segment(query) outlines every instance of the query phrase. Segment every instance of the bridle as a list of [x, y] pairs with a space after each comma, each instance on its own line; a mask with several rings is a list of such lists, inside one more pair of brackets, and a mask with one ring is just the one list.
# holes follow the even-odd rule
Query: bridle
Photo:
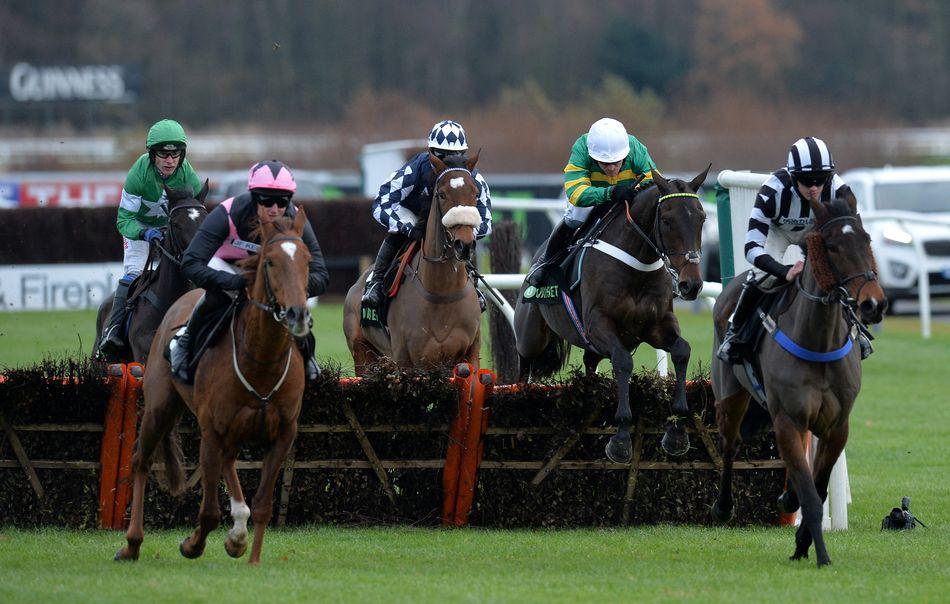
[[249, 297], [247, 301], [265, 312], [271, 315], [273, 319], [289, 331], [291, 330], [286, 321], [287, 311], [280, 304], [277, 300], [271, 285], [268, 269], [268, 259], [264, 257], [264, 249], [274, 243], [291, 241], [303, 243], [303, 239], [298, 236], [290, 236], [283, 235], [273, 237], [261, 246], [260, 252], [262, 256], [261, 261], [263, 264], [263, 277], [266, 297], [266, 301], [262, 303]]
[[182, 258], [186, 247], [176, 234], [176, 229], [172, 228], [172, 217], [176, 211], [187, 209], [193, 209], [198, 210], [207, 215], [207, 211], [204, 205], [200, 203], [186, 203], [171, 208], [168, 213], [169, 223], [167, 230], [169, 243], [172, 251], [167, 250], [163, 241], [155, 245], [161, 253], [178, 267], [180, 267]]
[[[829, 259], [827, 263], [834, 277], [835, 281], [830, 292], [823, 296], [813, 294], [805, 290], [801, 278], [797, 279], [798, 288], [807, 299], [827, 305], [837, 303], [845, 307], [853, 314], [862, 290], [868, 284], [877, 280], [877, 272], [872, 268], [843, 278], [836, 266]], [[817, 228], [821, 238], [822, 247], [827, 254], [827, 247], [824, 236], [824, 231], [831, 225], [837, 222], [849, 222], [857, 224], [857, 216], [839, 216], [829, 220]], [[855, 297], [851, 296], [846, 285], [859, 278], [865, 279], [858, 289]]]
[[[679, 272], [688, 264], [701, 264], [701, 250], [669, 251], [663, 239], [660, 227], [661, 213], [661, 204], [666, 200], [680, 197], [699, 199], [697, 193], [685, 192], [676, 192], [660, 196], [654, 206], [654, 218], [650, 236], [644, 232], [633, 218], [630, 212], [630, 202], [625, 199], [626, 213], [626, 220], [663, 262], [664, 267], [671, 278], [674, 297], [682, 297], [679, 287]], [[684, 256], [685, 260], [678, 268], [674, 267], [671, 258], [675, 256]]]
[[433, 189], [433, 199], [437, 208], [440, 228], [437, 244], [437, 248], [441, 248], [441, 254], [436, 257], [429, 257], [422, 253], [422, 259], [429, 262], [438, 263], [445, 262], [448, 258], [448, 254], [450, 250], [454, 250], [450, 238], [449, 230], [443, 223], [444, 211], [440, 199], [438, 198], [439, 192], [438, 185], [441, 179], [449, 172], [464, 172], [474, 179], [471, 171], [465, 168], [457, 167], [451, 167], [445, 169], [436, 179]]

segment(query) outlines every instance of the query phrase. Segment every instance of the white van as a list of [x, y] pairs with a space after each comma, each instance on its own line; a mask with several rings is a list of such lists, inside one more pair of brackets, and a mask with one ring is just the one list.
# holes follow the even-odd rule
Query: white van
[[935, 167], [915, 167], [861, 168], [842, 173], [842, 178], [850, 185], [856, 196], [865, 227], [871, 236], [880, 280], [890, 300], [918, 297], [918, 262], [921, 254], [929, 279], [931, 296], [950, 296], [950, 166]]

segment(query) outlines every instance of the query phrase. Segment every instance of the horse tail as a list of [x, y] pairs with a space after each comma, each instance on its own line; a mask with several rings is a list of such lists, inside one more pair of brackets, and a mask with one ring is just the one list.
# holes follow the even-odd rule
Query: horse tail
[[160, 484], [173, 496], [177, 497], [185, 491], [186, 484], [184, 466], [184, 456], [181, 446], [176, 423], [162, 438], [158, 446], [158, 455], [164, 466], [164, 471], [159, 474]]
[[[522, 361], [528, 365], [527, 369], [532, 378], [545, 377], [551, 376], [559, 371], [567, 364], [570, 349], [570, 345], [565, 339], [554, 337], [549, 342], [541, 353], [537, 356], [530, 359], [522, 358]], [[526, 374], [523, 368], [522, 375]]]

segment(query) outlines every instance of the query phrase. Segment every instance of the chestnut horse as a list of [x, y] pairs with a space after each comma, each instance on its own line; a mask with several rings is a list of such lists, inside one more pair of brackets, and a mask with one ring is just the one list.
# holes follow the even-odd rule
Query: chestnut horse
[[633, 366], [631, 354], [642, 342], [671, 353], [676, 379], [671, 419], [662, 441], [663, 448], [672, 455], [684, 455], [690, 446], [685, 426], [689, 411], [685, 395], [685, 379], [691, 348], [682, 336], [673, 309], [674, 296], [693, 301], [704, 286], [700, 271], [701, 233], [706, 214], [696, 193], [706, 177], [708, 168], [689, 182], [674, 179], [668, 180], [653, 172], [655, 185], [614, 206], [603, 220], [607, 221], [598, 241], [590, 244], [582, 263], [579, 254], [573, 262], [582, 264], [581, 280], [577, 290], [580, 300], [580, 319], [569, 313], [563, 305], [542, 305], [524, 302], [525, 282], [515, 309], [515, 329], [521, 365], [521, 381], [553, 374], [566, 362], [570, 344], [584, 349], [584, 364], [588, 374], [594, 373], [600, 361], [609, 357], [617, 382], [617, 432], [606, 445], [606, 455], [613, 462], [628, 463], [633, 455], [629, 431], [632, 419], [629, 397], [629, 381]]
[[[169, 218], [165, 240], [151, 246], [149, 260], [154, 261], [160, 253], [162, 257], [151, 275], [146, 271], [143, 285], [136, 284], [131, 303], [134, 307], [128, 328], [127, 339], [130, 355], [122, 362], [133, 361], [146, 364], [153, 337], [158, 326], [171, 304], [194, 286], [183, 276], [180, 269], [181, 259], [185, 250], [208, 214], [204, 202], [209, 190], [207, 179], [198, 195], [194, 195], [191, 187], [165, 189], [169, 207]], [[100, 304], [96, 321], [96, 337], [92, 351], [97, 351], [103, 327], [111, 312], [114, 298], [113, 292]]]
[[[802, 521], [796, 533], [793, 561], [806, 557], [814, 541], [818, 567], [831, 563], [822, 536], [822, 502], [826, 498], [830, 473], [847, 441], [850, 412], [861, 386], [861, 363], [859, 347], [852, 345], [860, 326], [855, 311], [859, 310], [862, 323], [879, 323], [888, 304], [877, 278], [870, 240], [857, 213], [854, 195], [826, 204], [814, 201], [809, 204], [815, 219], [815, 229], [806, 236], [807, 254], [804, 270], [787, 293], [793, 298], [771, 326], [755, 355], [762, 374], [762, 387], [780, 455], [786, 465], [791, 488], [779, 498], [779, 508], [786, 512], [795, 512], [801, 501]], [[713, 354], [711, 371], [723, 457], [720, 491], [711, 511], [715, 520], [727, 522], [733, 515], [732, 467], [741, 440], [740, 427], [748, 407], [752, 388], [742, 365], [727, 365]], [[735, 277], [718, 299], [714, 309], [715, 332], [713, 351], [717, 350], [745, 276]], [[803, 440], [808, 430], [819, 437], [813, 472], [809, 470]]]
[[479, 158], [448, 157], [445, 162], [430, 153], [429, 158], [436, 176], [422, 249], [406, 267], [407, 277], [388, 309], [388, 330], [360, 325], [361, 298], [369, 270], [349, 290], [345, 300], [343, 328], [358, 376], [383, 355], [402, 367], [423, 367], [452, 366], [465, 361], [477, 369], [480, 343], [481, 311], [475, 288], [466, 266], [475, 247], [475, 231], [481, 221], [476, 206], [478, 188], [471, 174]]
[[[203, 495], [197, 529], [179, 545], [181, 554], [190, 559], [202, 555], [208, 534], [220, 524], [218, 489], [222, 475], [227, 485], [234, 522], [224, 546], [231, 557], [242, 557], [247, 547], [247, 518], [253, 517], [254, 540], [249, 563], [259, 564], [265, 529], [273, 513], [273, 493], [277, 475], [295, 438], [304, 388], [304, 361], [293, 339], [310, 331], [309, 314], [306, 304], [309, 252], [301, 237], [307, 220], [301, 207], [294, 218], [281, 218], [261, 225], [261, 251], [241, 263], [248, 280], [248, 299], [231, 320], [230, 327], [200, 358], [193, 387], [172, 379], [168, 362], [163, 353], [173, 335], [185, 322], [203, 290], [190, 291], [172, 306], [156, 332], [144, 378], [145, 406], [132, 460], [133, 488], [131, 523], [126, 535], [128, 544], [116, 553], [116, 560], [137, 560], [143, 537], [143, 513], [145, 482], [156, 451], [164, 465], [169, 490], [175, 495], [183, 490], [184, 480], [181, 451], [175, 427], [182, 413], [189, 409], [197, 418], [201, 433], [200, 466]], [[251, 441], [266, 445], [260, 482], [249, 510], [234, 466], [240, 446]]]

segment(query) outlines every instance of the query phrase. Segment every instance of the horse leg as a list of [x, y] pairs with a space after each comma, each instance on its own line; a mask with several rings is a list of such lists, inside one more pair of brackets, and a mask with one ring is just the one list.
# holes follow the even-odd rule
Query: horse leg
[[220, 513], [218, 497], [218, 486], [221, 475], [224, 458], [222, 449], [216, 435], [209, 431], [203, 431], [200, 448], [200, 464], [202, 472], [201, 478], [203, 495], [199, 513], [199, 524], [191, 535], [180, 543], [180, 552], [185, 557], [191, 559], [201, 556], [204, 550], [208, 534], [220, 524]]
[[134, 561], [138, 559], [141, 545], [144, 538], [143, 522], [144, 512], [144, 495], [149, 471], [155, 451], [167, 433], [174, 425], [179, 415], [176, 403], [174, 390], [169, 380], [167, 386], [168, 390], [158, 404], [147, 406], [143, 414], [132, 458], [132, 499], [130, 524], [126, 534], [127, 544], [115, 554], [115, 561]]
[[603, 358], [602, 356], [589, 350], [585, 350], [583, 358], [583, 362], [585, 367], [586, 375], [590, 377], [591, 376], [596, 375], [597, 367]]
[[282, 427], [277, 439], [264, 457], [260, 483], [252, 502], [252, 517], [254, 525], [254, 540], [248, 564], [256, 565], [260, 563], [261, 554], [265, 530], [273, 514], [273, 494], [278, 473], [296, 436], [297, 425], [295, 420], [291, 425]]
[[691, 351], [690, 344], [676, 333], [676, 338], [672, 346], [668, 349], [673, 361], [676, 379], [676, 384], [672, 409], [673, 417], [661, 442], [662, 447], [666, 453], [676, 456], [684, 455], [689, 450], [689, 438], [684, 425], [690, 413], [685, 394], [685, 382], [687, 369]]
[[[829, 481], [832, 470], [846, 444], [849, 432], [847, 417], [841, 424], [824, 432], [823, 438], [819, 439], [814, 462], [814, 482], [819, 499], [822, 505], [827, 498]], [[816, 554], [819, 560], [828, 560], [828, 555], [822, 538], [815, 538]]]
[[223, 473], [230, 497], [230, 505], [231, 515], [234, 523], [227, 536], [225, 543], [225, 549], [229, 556], [236, 558], [242, 557], [247, 548], [247, 522], [251, 513], [246, 501], [235, 467], [235, 456], [230, 456], [225, 460]]
[[632, 414], [629, 402], [629, 380], [634, 366], [630, 352], [618, 343], [611, 351], [611, 360], [618, 388], [618, 404], [615, 416], [617, 423], [617, 433], [610, 438], [605, 450], [607, 457], [615, 463], [629, 463], [632, 458], [632, 445], [629, 431], [632, 420]]
[[732, 480], [734, 460], [742, 441], [740, 431], [742, 420], [747, 410], [750, 398], [748, 393], [741, 391], [731, 396], [716, 402], [716, 410], [717, 424], [719, 429], [723, 464], [721, 473], [719, 494], [711, 509], [714, 520], [725, 523], [733, 517], [734, 503], [732, 489]]
[[351, 354], [354, 360], [354, 369], [355, 375], [360, 376], [365, 375], [368, 369], [379, 360], [380, 357], [366, 339], [361, 336], [351, 343]]
[[801, 503], [802, 515], [802, 522], [796, 533], [796, 548], [790, 559], [799, 560], [808, 556], [808, 551], [814, 539], [816, 550], [818, 567], [831, 564], [824, 543], [821, 530], [822, 514], [822, 501], [818, 494], [807, 460], [803, 444], [804, 433], [794, 423], [790, 417], [780, 411], [774, 418], [773, 424], [776, 436], [776, 442], [782, 458], [785, 462], [790, 479]]

